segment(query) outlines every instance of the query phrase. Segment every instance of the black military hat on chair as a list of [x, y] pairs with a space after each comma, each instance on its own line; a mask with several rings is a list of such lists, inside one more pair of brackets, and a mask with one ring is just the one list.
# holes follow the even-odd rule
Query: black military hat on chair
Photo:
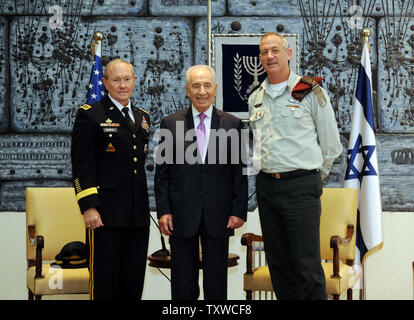
[[58, 266], [62, 268], [81, 268], [88, 267], [88, 251], [87, 247], [84, 242], [78, 241], [75, 241], [65, 244], [58, 255], [55, 256], [56, 262], [52, 263], [51, 266]]

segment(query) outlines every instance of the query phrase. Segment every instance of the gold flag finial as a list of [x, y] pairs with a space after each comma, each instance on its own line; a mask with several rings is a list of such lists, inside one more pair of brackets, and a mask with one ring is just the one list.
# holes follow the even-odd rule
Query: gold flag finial
[[361, 32], [362, 40], [362, 45], [364, 46], [366, 42], [368, 46], [368, 48], [370, 51], [369, 44], [369, 38], [371, 34], [371, 32], [369, 28], [363, 28]]
[[92, 57], [94, 57], [96, 52], [96, 46], [98, 43], [99, 42], [103, 40], [104, 36], [102, 32], [100, 31], [96, 31], [94, 34], [92, 43], [91, 45]]
[[368, 28], [364, 28], [363, 30], [362, 28], [361, 34], [363, 38], [367, 38], [370, 37], [371, 33], [370, 29]]

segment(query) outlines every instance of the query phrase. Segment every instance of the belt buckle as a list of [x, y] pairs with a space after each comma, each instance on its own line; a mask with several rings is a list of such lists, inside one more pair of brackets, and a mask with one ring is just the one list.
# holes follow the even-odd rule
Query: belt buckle
[[277, 171], [276, 173], [272, 173], [272, 177], [276, 179], [280, 179], [280, 175]]

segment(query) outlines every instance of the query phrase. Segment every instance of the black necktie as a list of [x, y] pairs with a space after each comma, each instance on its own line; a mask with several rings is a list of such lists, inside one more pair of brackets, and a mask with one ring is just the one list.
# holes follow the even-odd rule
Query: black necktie
[[131, 128], [132, 129], [134, 129], [135, 125], [135, 124], [132, 120], [129, 114], [129, 110], [128, 107], [124, 107], [123, 106], [122, 111], [125, 115], [125, 117], [127, 121]]

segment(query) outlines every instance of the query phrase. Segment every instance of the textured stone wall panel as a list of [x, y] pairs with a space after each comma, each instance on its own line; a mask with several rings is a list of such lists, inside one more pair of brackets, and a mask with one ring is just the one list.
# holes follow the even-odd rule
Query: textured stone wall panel
[[325, 180], [323, 184], [324, 187], [334, 188], [338, 188], [343, 187], [346, 168], [347, 166], [347, 160], [348, 140], [341, 134], [340, 139], [342, 146], [342, 151], [341, 155], [336, 158], [331, 168], [330, 172], [328, 176]]
[[46, 179], [71, 179], [71, 166], [70, 149], [71, 141], [69, 135], [50, 135], [46, 134], [38, 135], [20, 135], [10, 134], [10, 135], [0, 135], [0, 180]]
[[[414, 201], [413, 197], [414, 183], [414, 135], [403, 135], [379, 134], [376, 140], [381, 195], [383, 211], [414, 211]], [[324, 187], [344, 187], [344, 179], [347, 162], [347, 157], [348, 141], [341, 135], [341, 141], [344, 149], [341, 156], [336, 159], [327, 180], [324, 184]]]
[[96, 30], [102, 31], [105, 37], [102, 46], [103, 64], [116, 57], [129, 61], [134, 65], [137, 78], [133, 99], [135, 103], [151, 112], [151, 120], [158, 125], [161, 116], [182, 108], [185, 101], [184, 78], [185, 69], [192, 64], [192, 25], [189, 20], [172, 18], [122, 18], [87, 20], [68, 18], [64, 32], [49, 29], [47, 17], [29, 16], [16, 18], [11, 24], [11, 43], [10, 47], [11, 63], [11, 119], [14, 129], [19, 132], [70, 132], [72, 128], [78, 106], [86, 102], [86, 87], [89, 81], [92, 59], [90, 51], [91, 38]]
[[[301, 75], [309, 74], [323, 77], [323, 86], [328, 92], [336, 117], [340, 132], [345, 133], [350, 131], [352, 112], [352, 106], [361, 54], [361, 38], [359, 29], [352, 29], [341, 17], [294, 17], [290, 18], [282, 17], [219, 17], [213, 20], [212, 29], [212, 34], [219, 33], [248, 34], [264, 33], [270, 31], [288, 34], [299, 34], [300, 62]], [[195, 25], [195, 63], [207, 63], [206, 43], [207, 24], [205, 18], [198, 18]], [[365, 23], [371, 30], [371, 53], [372, 67], [376, 70], [376, 45], [374, 40], [376, 36], [375, 19], [366, 19]]]
[[[207, 0], [149, 0], [149, 10], [152, 15], [157, 16], [207, 16]], [[226, 0], [211, 0], [211, 16], [223, 16], [226, 11]]]
[[349, 15], [349, 7], [358, 2], [355, 0], [342, 0], [338, 1], [334, 0], [323, 1], [317, 0], [228, 0], [228, 11], [229, 15], [242, 16], [299, 16], [303, 15], [324, 16], [338, 16], [342, 15], [347, 16]]
[[4, 132], [8, 128], [9, 122], [8, 96], [8, 82], [9, 84], [8, 73], [9, 60], [8, 51], [8, 39], [7, 35], [8, 27], [8, 22], [4, 17], [0, 17], [0, 132]]
[[14, 211], [25, 212], [25, 191], [27, 187], [71, 187], [73, 186], [71, 181], [59, 180], [27, 180], [23, 181], [13, 181], [5, 182], [0, 185], [0, 211]]
[[364, 16], [389, 16], [387, 17], [396, 16], [414, 16], [414, 2], [407, 0], [403, 1], [389, 0], [361, 0], [359, 5], [361, 6], [362, 10]]
[[384, 132], [391, 133], [414, 133], [414, 17], [388, 17], [379, 20], [378, 41], [378, 114], [380, 127]]
[[146, 15], [147, 0], [69, 0], [62, 0], [58, 1], [54, 0], [5, 0], [0, 2], [0, 14], [9, 15], [45, 15], [57, 18], [61, 14], [64, 16], [102, 16], [131, 15], [129, 16]]
[[377, 150], [381, 191], [382, 203], [384, 211], [414, 211], [414, 199], [413, 195], [414, 185], [414, 135], [377, 135]]

